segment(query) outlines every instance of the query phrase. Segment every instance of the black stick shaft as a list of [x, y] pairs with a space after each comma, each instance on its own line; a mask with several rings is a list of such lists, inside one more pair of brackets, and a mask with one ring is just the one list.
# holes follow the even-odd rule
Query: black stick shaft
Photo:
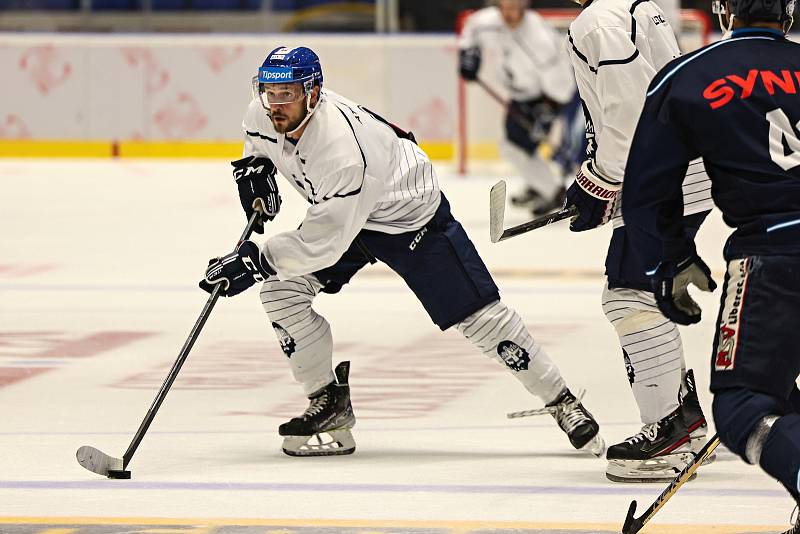
[[477, 81], [478, 85], [484, 89], [488, 95], [503, 107], [509, 114], [512, 119], [525, 129], [532, 130], [534, 126], [532, 122], [509, 106], [509, 103], [504, 99], [490, 86], [485, 82], [478, 78]]
[[571, 206], [562, 210], [533, 220], [507, 229], [503, 231], [498, 241], [519, 235], [542, 227], [577, 215], [578, 211], [575, 206]]
[[[151, 406], [123, 456], [123, 469], [126, 468], [136, 451], [177, 376], [216, 303], [220, 294], [222, 284], [217, 284], [213, 290], [182, 348], [167, 377], [158, 392]], [[240, 238], [239, 242], [248, 239], [252, 232], [256, 220], [260, 213], [254, 212]]]

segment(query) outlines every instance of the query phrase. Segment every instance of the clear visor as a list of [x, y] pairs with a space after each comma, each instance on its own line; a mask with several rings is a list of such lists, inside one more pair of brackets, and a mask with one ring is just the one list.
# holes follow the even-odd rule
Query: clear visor
[[726, 14], [726, 11], [725, 6], [721, 0], [713, 0], [712, 3], [712, 13], [716, 15], [722, 15]]
[[257, 77], [253, 77], [253, 91], [255, 95], [260, 101], [262, 105], [265, 109], [269, 109], [270, 105], [290, 104], [302, 100], [305, 96], [305, 91], [302, 83], [293, 83], [289, 84], [283, 83], [263, 83], [259, 82]]

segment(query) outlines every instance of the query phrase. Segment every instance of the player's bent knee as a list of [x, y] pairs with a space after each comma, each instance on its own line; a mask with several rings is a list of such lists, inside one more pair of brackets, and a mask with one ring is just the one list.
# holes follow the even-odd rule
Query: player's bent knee
[[747, 462], [753, 464], [758, 464], [761, 450], [772, 425], [783, 413], [782, 402], [776, 397], [766, 394], [742, 388], [730, 388], [715, 392], [713, 403], [713, 412], [715, 424], [721, 442], [730, 450]]
[[620, 336], [638, 332], [646, 331], [651, 328], [657, 327], [668, 321], [657, 308], [652, 294], [640, 290], [621, 288], [610, 289], [606, 284], [602, 297], [602, 308], [605, 315], [615, 328]]
[[288, 280], [280, 280], [276, 277], [272, 277], [265, 281], [260, 292], [262, 305], [272, 321], [283, 320], [290, 316], [295, 315], [303, 309], [310, 309], [314, 298], [316, 294], [316, 290], [313, 285], [303, 278]]

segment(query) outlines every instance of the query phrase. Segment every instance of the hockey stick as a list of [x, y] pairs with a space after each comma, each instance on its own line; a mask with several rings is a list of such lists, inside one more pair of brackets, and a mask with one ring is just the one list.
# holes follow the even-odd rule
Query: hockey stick
[[524, 128], [529, 131], [533, 130], [534, 124], [524, 116], [517, 112], [512, 108], [510, 107], [508, 102], [488, 84], [479, 78], [475, 79], [479, 86], [493, 99], [504, 108], [511, 118]]
[[490, 192], [490, 237], [492, 244], [565, 219], [571, 218], [578, 215], [578, 210], [574, 205], [522, 224], [507, 229], [503, 229], [505, 207], [506, 201], [506, 183], [502, 180], [493, 186]]
[[695, 472], [702, 464], [714, 451], [721, 441], [716, 433], [695, 456], [694, 460], [684, 468], [676, 478], [661, 494], [653, 503], [639, 518], [635, 518], [634, 515], [638, 501], [634, 500], [630, 504], [627, 516], [622, 529], [622, 534], [635, 534], [639, 532], [678, 490], [681, 486], [693, 476]]
[[[122, 458], [112, 457], [91, 446], [83, 446], [78, 449], [76, 455], [79, 464], [90, 471], [110, 478], [129, 479], [132, 475], [126, 468], [131, 460], [180, 370], [218, 299], [222, 288], [222, 284], [217, 284], [211, 293], [201, 313], [191, 331], [169, 373], [158, 392], [155, 398]], [[249, 238], [259, 213], [254, 212], [240, 238], [239, 243]]]

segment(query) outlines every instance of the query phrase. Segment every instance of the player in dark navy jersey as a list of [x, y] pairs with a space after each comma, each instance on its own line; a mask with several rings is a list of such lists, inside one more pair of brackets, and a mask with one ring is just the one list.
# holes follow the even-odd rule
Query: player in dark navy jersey
[[[626, 165], [623, 214], [629, 234], [648, 269], [661, 311], [669, 318], [684, 325], [700, 321], [700, 309], [687, 292], [689, 282], [707, 291], [715, 288], [710, 271], [683, 233], [681, 185], [690, 159], [702, 157], [712, 182], [712, 195], [727, 224], [735, 229], [724, 247], [727, 268], [711, 365], [714, 418], [722, 443], [750, 464], [758, 464], [777, 480], [800, 502], [800, 394], [795, 383], [800, 371], [800, 46], [784, 37], [792, 22], [795, 0], [729, 0], [716, 8], [726, 17], [726, 30], [732, 30], [731, 37], [668, 63], [651, 82]], [[789, 532], [800, 532], [800, 518]]]

